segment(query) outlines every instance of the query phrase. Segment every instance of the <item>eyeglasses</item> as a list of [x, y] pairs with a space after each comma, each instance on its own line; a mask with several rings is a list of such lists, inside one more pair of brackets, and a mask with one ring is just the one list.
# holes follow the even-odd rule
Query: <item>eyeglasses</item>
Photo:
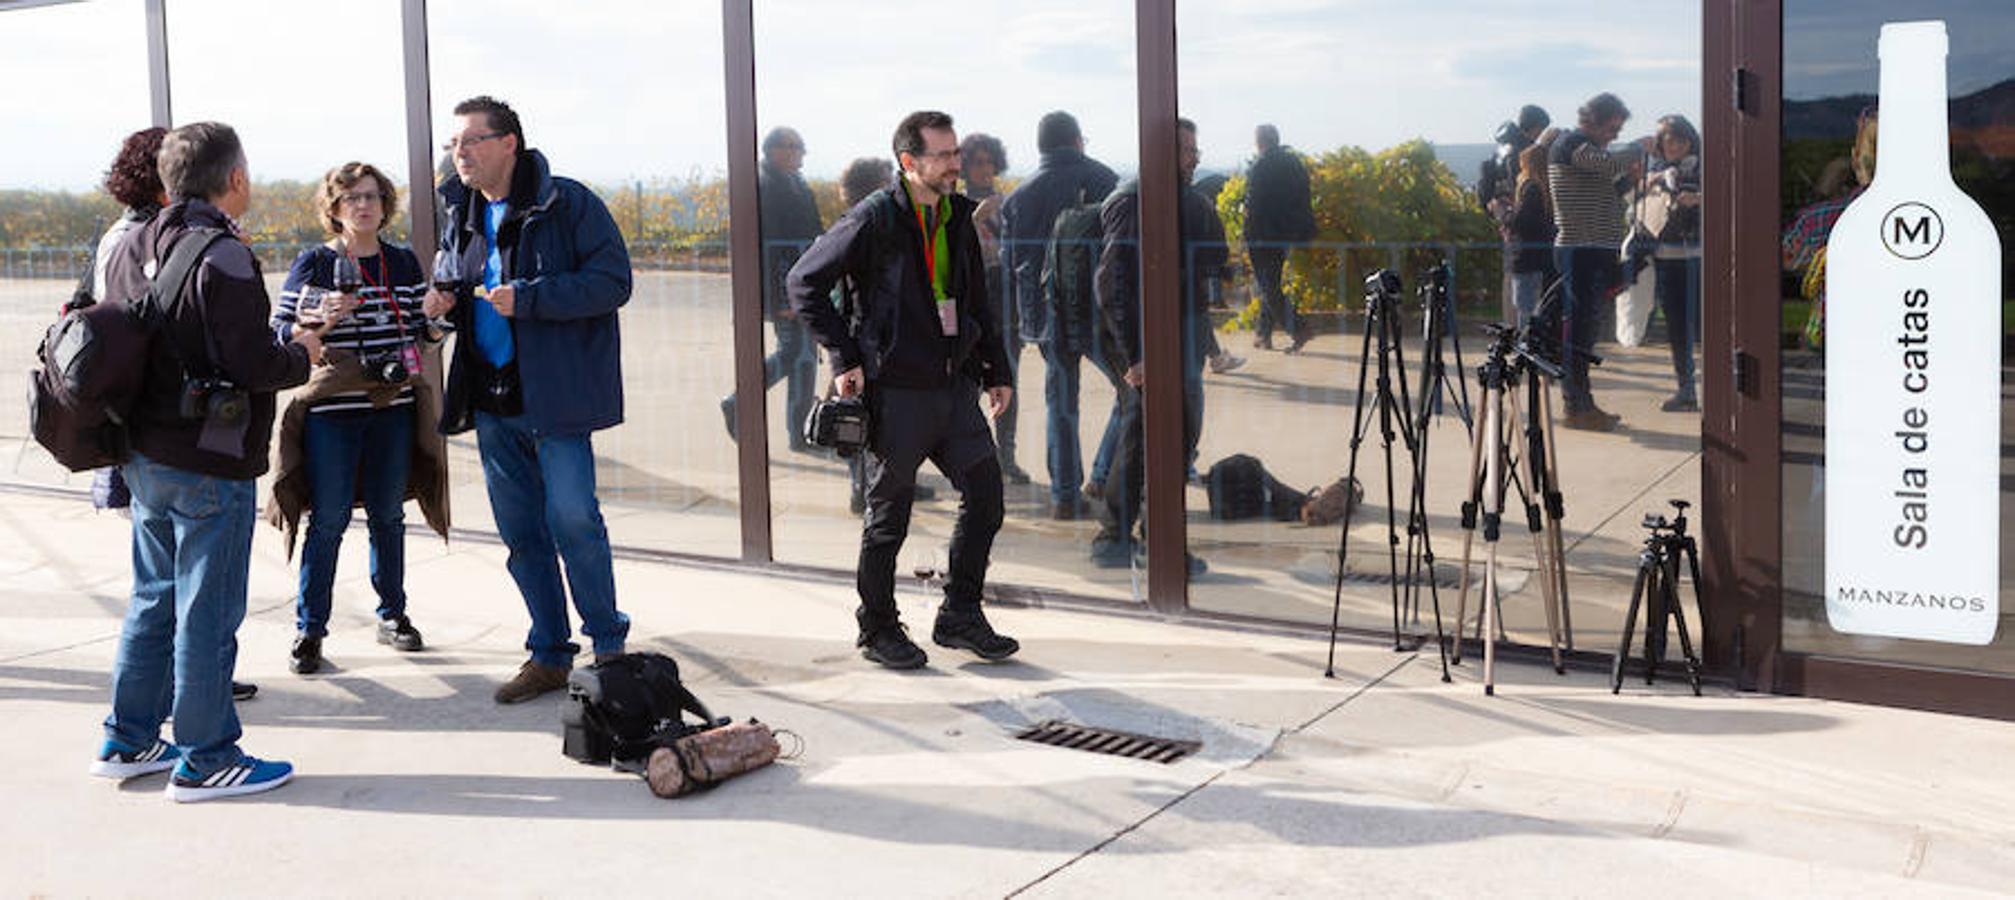
[[342, 194], [338, 198], [339, 202], [348, 206], [366, 206], [376, 204], [383, 200], [383, 194], [376, 192], [354, 192]]
[[471, 147], [493, 139], [505, 136], [507, 133], [494, 132], [486, 134], [464, 137], [458, 136], [441, 145], [441, 149], [446, 152], [453, 152], [462, 147]]
[[962, 152], [960, 148], [954, 147], [946, 150], [925, 152], [912, 154], [916, 158], [960, 159]]

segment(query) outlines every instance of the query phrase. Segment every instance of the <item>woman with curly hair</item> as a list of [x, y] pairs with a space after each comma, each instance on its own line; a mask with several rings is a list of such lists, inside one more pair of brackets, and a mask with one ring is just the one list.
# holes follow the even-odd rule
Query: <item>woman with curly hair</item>
[[98, 242], [94, 257], [91, 296], [95, 299], [106, 299], [105, 267], [121, 236], [135, 227], [146, 222], [166, 204], [166, 191], [158, 175], [157, 156], [167, 130], [158, 126], [131, 133], [123, 140], [119, 153], [105, 174], [102, 184], [104, 190], [124, 207], [122, 214], [106, 231]]

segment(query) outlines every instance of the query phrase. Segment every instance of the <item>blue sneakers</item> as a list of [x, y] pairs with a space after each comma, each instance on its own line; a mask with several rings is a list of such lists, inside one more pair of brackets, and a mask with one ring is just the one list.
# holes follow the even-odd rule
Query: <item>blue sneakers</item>
[[290, 763], [278, 761], [264, 761], [244, 755], [238, 762], [206, 775], [194, 772], [185, 761], [177, 765], [166, 789], [167, 797], [178, 802], [194, 802], [257, 793], [277, 788], [291, 780], [293, 769]]
[[88, 770], [94, 776], [118, 779], [126, 779], [166, 771], [176, 766], [181, 757], [180, 751], [173, 745], [159, 739], [144, 750], [137, 750], [108, 739]]

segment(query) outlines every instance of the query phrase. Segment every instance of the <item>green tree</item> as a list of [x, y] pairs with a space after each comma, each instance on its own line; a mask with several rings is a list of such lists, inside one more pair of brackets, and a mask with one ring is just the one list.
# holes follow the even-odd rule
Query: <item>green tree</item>
[[[1311, 247], [1290, 254], [1283, 288], [1302, 310], [1361, 309], [1361, 277], [1393, 262], [1393, 250], [1364, 244], [1401, 245], [1399, 264], [1411, 285], [1416, 274], [1447, 256], [1452, 245], [1495, 244], [1499, 239], [1494, 223], [1476, 207], [1471, 195], [1425, 141], [1414, 140], [1374, 153], [1348, 145], [1303, 161], [1308, 168], [1317, 233]], [[1463, 253], [1458, 263], [1458, 290], [1467, 304], [1494, 298], [1499, 282], [1499, 257], [1494, 249], [1486, 254]], [[1245, 177], [1232, 177], [1218, 196], [1218, 209], [1235, 254], [1243, 255]], [[1257, 298], [1239, 318], [1242, 325], [1257, 320]]]

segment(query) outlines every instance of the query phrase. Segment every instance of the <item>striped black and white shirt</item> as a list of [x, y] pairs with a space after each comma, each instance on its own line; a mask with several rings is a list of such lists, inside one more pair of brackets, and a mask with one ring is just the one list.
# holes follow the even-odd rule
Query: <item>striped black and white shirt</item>
[[1626, 233], [1626, 213], [1618, 183], [1630, 169], [1629, 161], [1594, 143], [1582, 131], [1576, 130], [1560, 136], [1548, 153], [1548, 177], [1557, 230], [1555, 245], [1566, 247], [1593, 247], [1620, 248]]
[[[359, 305], [352, 315], [322, 334], [324, 345], [372, 357], [423, 341], [427, 325], [422, 306], [428, 282], [414, 254], [404, 247], [381, 240], [381, 253], [356, 260], [365, 276], [365, 285], [358, 293]], [[303, 251], [295, 260], [283, 285], [271, 324], [283, 340], [290, 339], [305, 289], [312, 287], [334, 292], [334, 267], [339, 251], [325, 244]], [[336, 394], [312, 403], [308, 410], [315, 413], [368, 410], [373, 408], [366, 392]], [[410, 382], [397, 394], [394, 404], [410, 404], [415, 400]]]

